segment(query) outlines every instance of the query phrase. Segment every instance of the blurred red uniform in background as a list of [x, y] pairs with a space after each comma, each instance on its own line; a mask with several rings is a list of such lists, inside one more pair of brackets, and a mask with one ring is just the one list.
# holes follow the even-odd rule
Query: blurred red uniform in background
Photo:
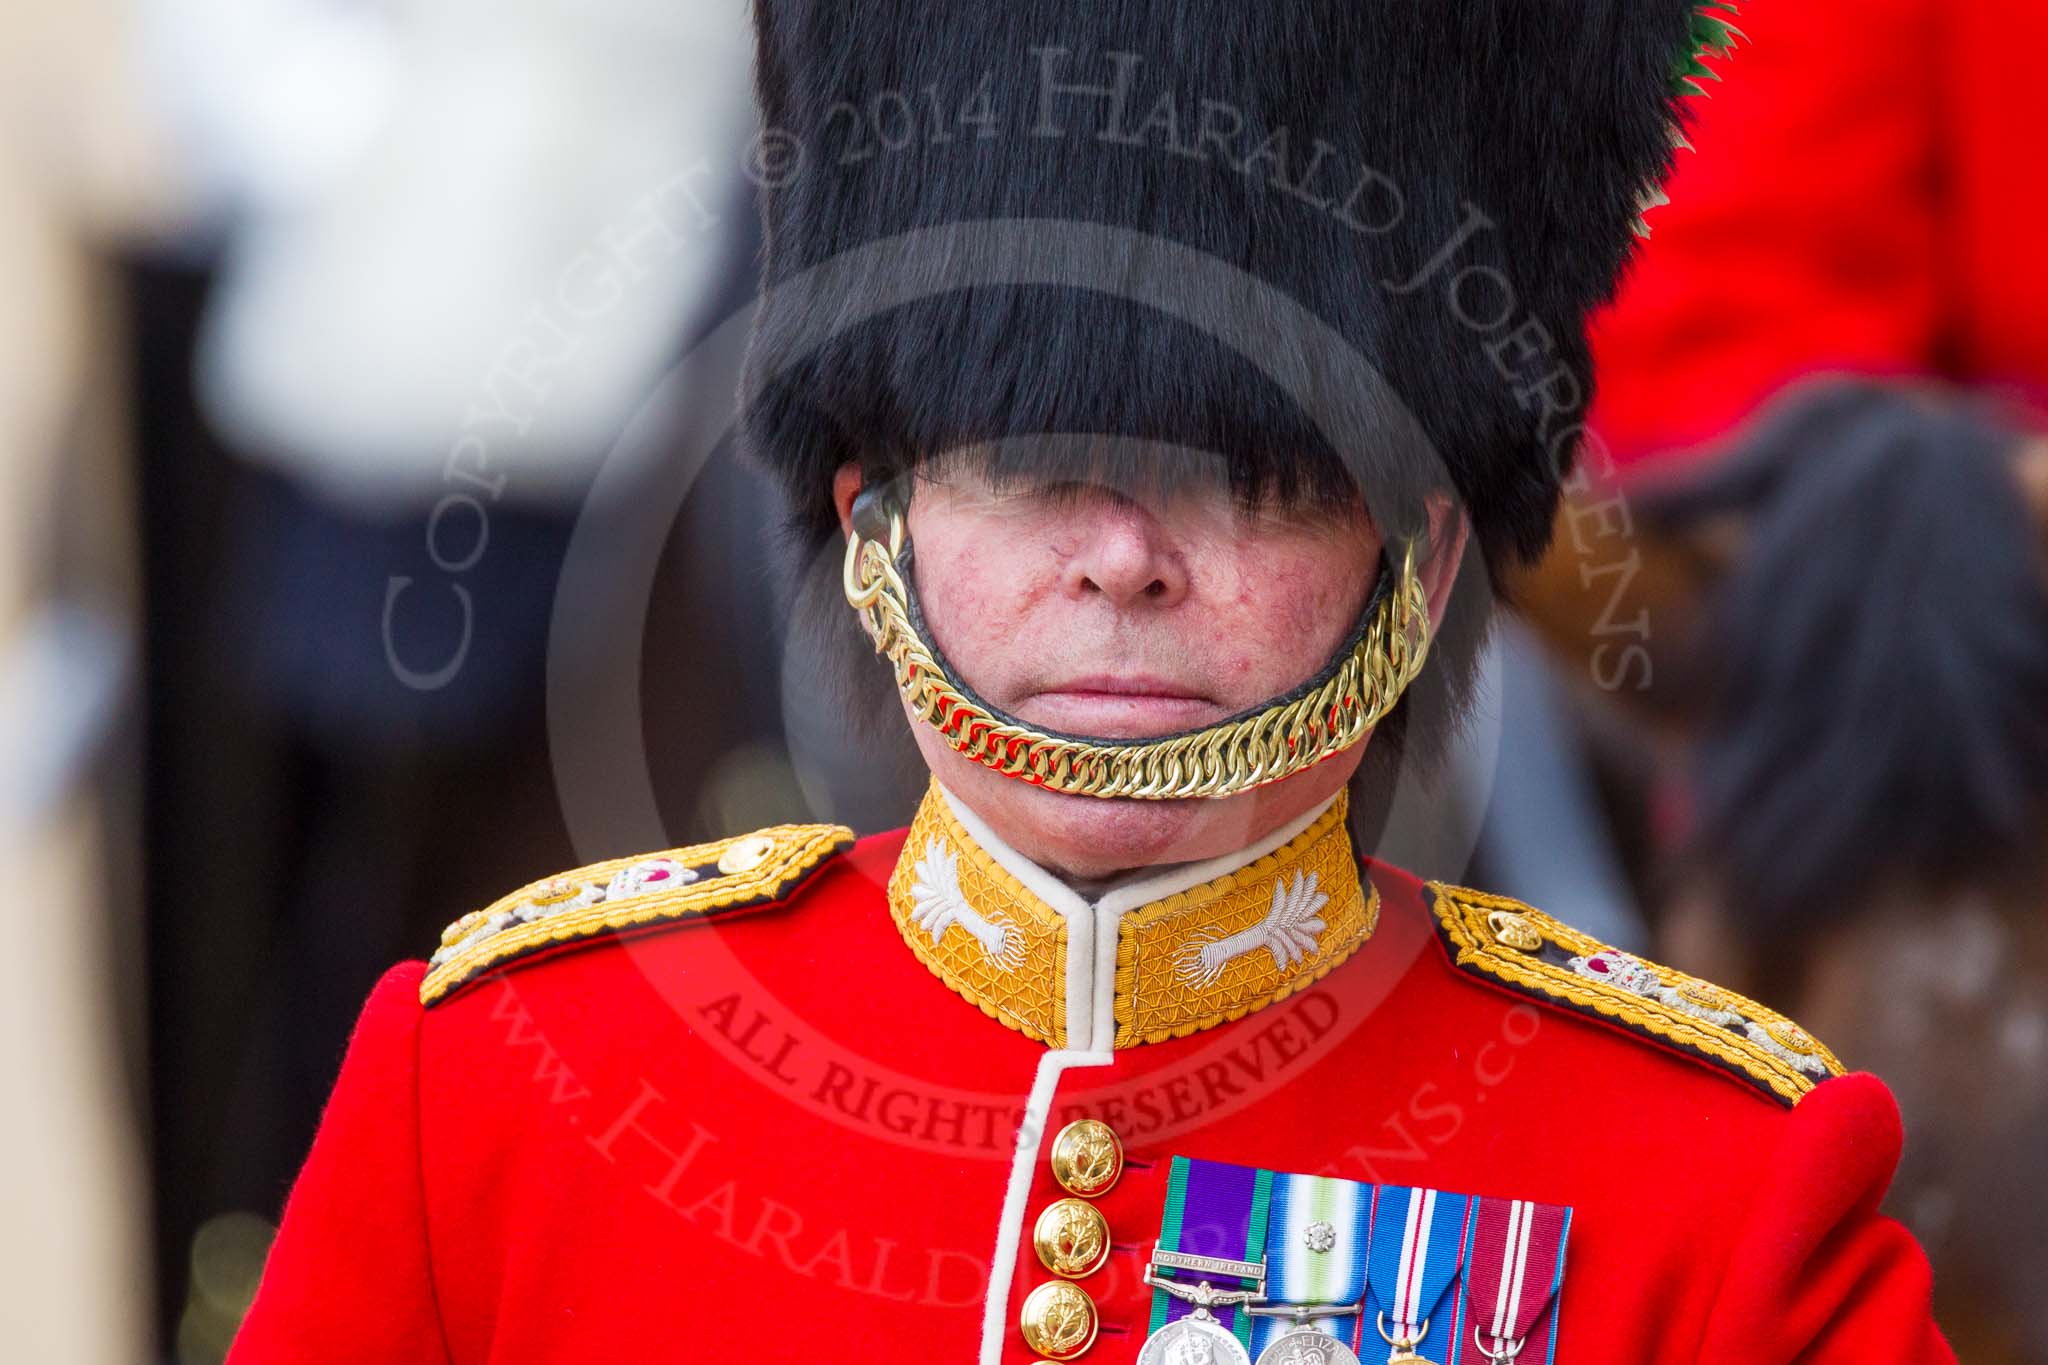
[[1702, 155], [1681, 154], [1666, 204], [1647, 215], [1651, 231], [1612, 308], [1597, 320], [1593, 336], [1602, 384], [1594, 422], [1624, 468], [1720, 435], [1785, 383], [1815, 371], [1948, 375], [2022, 395], [2037, 413], [2048, 412], [2048, 262], [2036, 244], [2048, 207], [2048, 178], [2041, 175], [2039, 57], [2048, 47], [2048, 7], [2030, 0], [1807, 0], [1744, 6], [1740, 79], [1710, 86], [1689, 136]]

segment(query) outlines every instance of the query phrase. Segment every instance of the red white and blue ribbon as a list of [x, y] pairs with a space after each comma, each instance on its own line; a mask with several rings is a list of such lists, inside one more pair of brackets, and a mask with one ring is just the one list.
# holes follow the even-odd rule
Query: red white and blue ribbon
[[1368, 1270], [1368, 1297], [1361, 1339], [1369, 1347], [1379, 1334], [1411, 1344], [1410, 1350], [1434, 1362], [1451, 1360], [1455, 1305], [1447, 1291], [1458, 1279], [1466, 1255], [1471, 1197], [1424, 1189], [1382, 1185], [1378, 1191], [1372, 1225]]
[[1571, 1215], [1570, 1208], [1521, 1200], [1482, 1198], [1475, 1201], [1469, 1253], [1457, 1315], [1457, 1353], [1447, 1365], [1551, 1365], [1555, 1349], [1556, 1304], [1562, 1280]]
[[[1318, 1306], [1360, 1304], [1365, 1293], [1374, 1189], [1368, 1184], [1328, 1177], [1274, 1173], [1265, 1244], [1267, 1304]], [[1298, 1328], [1292, 1320], [1263, 1316], [1254, 1318], [1250, 1347], [1255, 1358], [1277, 1336]], [[1360, 1322], [1356, 1315], [1319, 1318], [1303, 1324], [1355, 1346]]]

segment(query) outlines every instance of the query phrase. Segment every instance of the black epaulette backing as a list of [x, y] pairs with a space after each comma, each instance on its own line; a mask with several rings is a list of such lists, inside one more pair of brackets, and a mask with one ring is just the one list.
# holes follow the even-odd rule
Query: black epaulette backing
[[1441, 936], [1454, 964], [1460, 969], [1601, 1020], [1708, 1063], [1762, 1089], [1786, 1105], [1794, 1104], [1817, 1084], [1845, 1070], [1829, 1049], [1792, 1021], [1758, 1003], [1707, 982], [1611, 948], [1516, 900], [1431, 882], [1425, 890]]

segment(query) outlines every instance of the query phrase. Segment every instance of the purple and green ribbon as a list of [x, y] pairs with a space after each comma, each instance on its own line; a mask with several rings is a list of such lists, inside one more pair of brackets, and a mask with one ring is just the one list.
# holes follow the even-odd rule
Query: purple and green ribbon
[[[1258, 1262], [1265, 1258], [1275, 1176], [1267, 1170], [1176, 1156], [1172, 1159], [1159, 1243], [1162, 1250], [1242, 1262]], [[1149, 1333], [1195, 1313], [1195, 1306], [1154, 1287]], [[1250, 1351], [1254, 1319], [1235, 1305], [1210, 1309], [1216, 1320]], [[1258, 1288], [1257, 1280], [1231, 1280], [1163, 1267], [1157, 1276], [1191, 1283], [1204, 1279], [1221, 1290]]]

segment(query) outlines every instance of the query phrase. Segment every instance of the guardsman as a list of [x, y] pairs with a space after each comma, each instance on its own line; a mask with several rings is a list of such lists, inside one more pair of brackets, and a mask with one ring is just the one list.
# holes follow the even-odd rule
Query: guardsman
[[1608, 294], [1673, 152], [1684, 82], [1728, 39], [1718, 5], [1676, 1], [1017, 1], [993, 7], [765, 0], [757, 7], [767, 265], [745, 396], [748, 445], [783, 485], [835, 608], [815, 629], [881, 655], [871, 716], [901, 709], [933, 779], [909, 829], [867, 836], [803, 823], [568, 871], [457, 920], [430, 961], [395, 967], [369, 1001], [237, 1348], [237, 1362], [687, 1360], [1541, 1363], [1942, 1361], [1922, 1252], [1876, 1209], [1899, 1150], [1888, 1093], [1770, 1008], [1594, 942], [1530, 906], [1416, 878], [1360, 853], [1458, 715], [1497, 572], [1540, 549], [1585, 429], [1585, 313]]

